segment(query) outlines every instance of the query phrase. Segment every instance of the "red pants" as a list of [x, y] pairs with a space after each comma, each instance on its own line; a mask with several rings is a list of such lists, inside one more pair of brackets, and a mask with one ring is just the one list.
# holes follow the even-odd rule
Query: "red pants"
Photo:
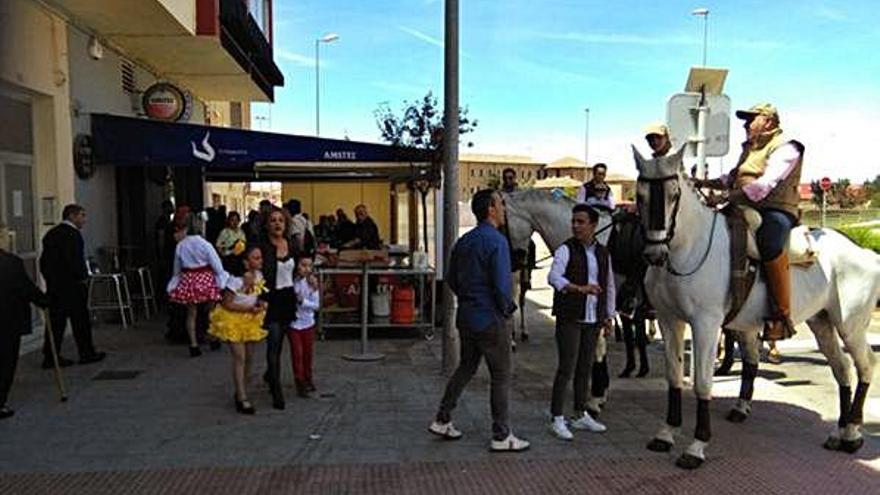
[[312, 373], [313, 363], [315, 326], [302, 330], [288, 329], [288, 338], [290, 343], [291, 357], [294, 377], [297, 382], [312, 383]]

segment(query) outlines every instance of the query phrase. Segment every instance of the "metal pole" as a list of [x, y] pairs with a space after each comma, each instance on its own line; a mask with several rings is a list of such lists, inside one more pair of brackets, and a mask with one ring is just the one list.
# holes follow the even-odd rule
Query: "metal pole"
[[698, 109], [697, 134], [696, 139], [696, 152], [698, 177], [704, 180], [707, 176], [706, 163], [706, 136], [707, 118], [709, 110], [705, 100], [705, 92], [701, 88], [701, 97]]
[[320, 39], [315, 39], [315, 75], [316, 85], [315, 89], [316, 99], [316, 136], [320, 136], [320, 78], [319, 49]]
[[821, 217], [821, 226], [823, 229], [826, 225], [827, 198], [827, 191], [822, 188], [822, 194]]
[[[458, 166], [459, 120], [459, 0], [445, 0], [444, 83], [444, 126], [443, 147], [444, 179], [443, 183], [444, 235], [443, 249], [444, 265], [448, 268], [453, 245], [457, 239], [459, 214], [458, 209], [459, 189]], [[459, 338], [455, 323], [455, 301], [448, 284], [444, 284], [444, 306], [443, 371], [449, 372], [457, 367], [459, 359]]]
[[707, 64], [707, 42], [708, 20], [708, 16], [709, 12], [707, 11], [705, 15], [703, 15], [704, 19], [704, 26], [703, 49], [703, 57], [702, 64], [704, 68]]
[[585, 165], [589, 165], [589, 159], [588, 161], [589, 151], [589, 125], [590, 109], [585, 107], [585, 135], [584, 158]]

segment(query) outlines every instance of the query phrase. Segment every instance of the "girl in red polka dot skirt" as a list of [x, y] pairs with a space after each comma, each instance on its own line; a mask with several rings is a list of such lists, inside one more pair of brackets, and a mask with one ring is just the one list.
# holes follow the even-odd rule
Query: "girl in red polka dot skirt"
[[229, 275], [224, 269], [221, 261], [214, 247], [202, 237], [205, 221], [201, 213], [188, 213], [186, 218], [187, 234], [176, 246], [173, 276], [167, 285], [167, 292], [171, 301], [186, 306], [187, 310], [186, 327], [190, 342], [189, 352], [191, 357], [201, 356], [196, 333], [197, 305], [207, 302], [218, 302], [221, 298], [220, 287], [225, 287]]

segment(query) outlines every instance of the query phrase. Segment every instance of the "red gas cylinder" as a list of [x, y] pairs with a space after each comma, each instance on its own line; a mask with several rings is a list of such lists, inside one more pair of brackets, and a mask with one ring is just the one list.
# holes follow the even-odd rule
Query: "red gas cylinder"
[[406, 324], [413, 323], [415, 318], [415, 289], [410, 286], [397, 286], [393, 292], [391, 314], [391, 322], [398, 324]]

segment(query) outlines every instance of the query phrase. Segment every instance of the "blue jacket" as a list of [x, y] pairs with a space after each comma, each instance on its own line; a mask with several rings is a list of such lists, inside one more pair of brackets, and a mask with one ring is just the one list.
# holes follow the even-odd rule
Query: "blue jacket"
[[498, 229], [487, 222], [481, 222], [478, 226], [463, 235], [454, 246], [445, 280], [458, 298], [458, 306], [456, 325], [461, 329], [483, 331], [503, 318], [508, 318], [516, 309], [512, 296], [512, 282], [510, 268], [510, 252], [508, 242]]

